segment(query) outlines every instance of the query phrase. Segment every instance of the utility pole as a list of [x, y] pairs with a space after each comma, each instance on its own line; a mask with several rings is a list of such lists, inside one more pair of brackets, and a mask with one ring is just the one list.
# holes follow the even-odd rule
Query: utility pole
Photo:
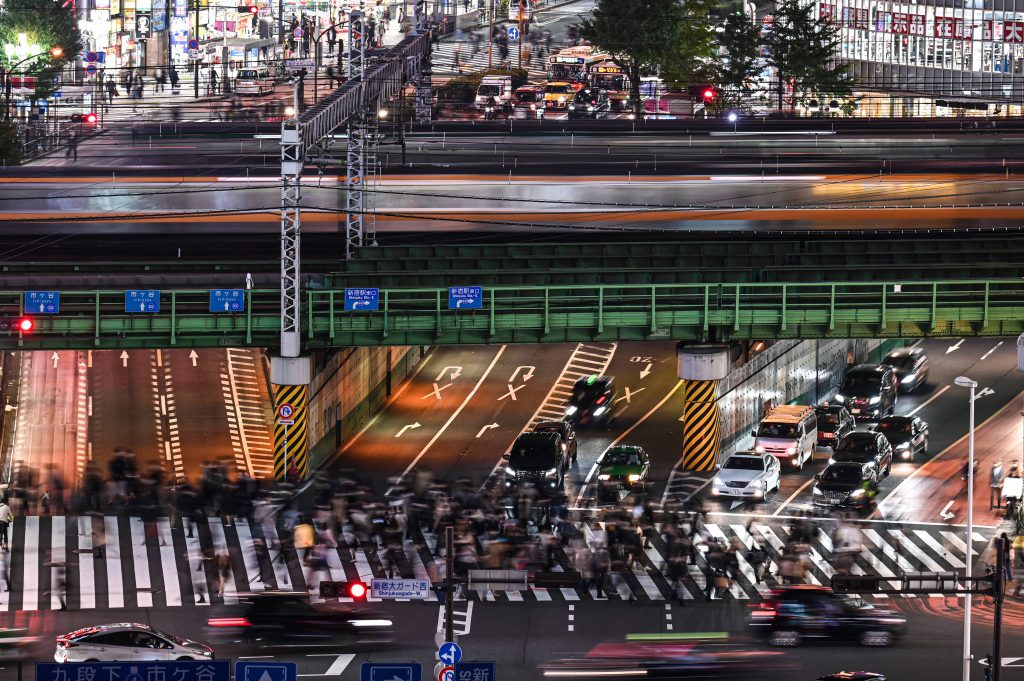
[[488, 38], [488, 69], [492, 69], [493, 57], [493, 45], [494, 39], [493, 32], [494, 10], [494, 0], [490, 0], [488, 30], [489, 35]]
[[526, 0], [519, 0], [518, 28], [519, 32], [518, 45], [518, 68], [522, 69], [523, 64], [522, 63], [524, 36], [523, 31], [525, 7], [526, 5]]
[[996, 573], [993, 577], [994, 620], [993, 625], [993, 645], [990, 666], [991, 673], [990, 677], [991, 681], [1000, 681], [1001, 671], [1001, 635], [1003, 612], [1003, 605], [1006, 581], [1004, 577], [1005, 572], [1008, 568], [1005, 561], [1009, 549], [1008, 544], [1009, 539], [999, 535], [995, 540], [997, 552], [996, 561]]
[[[200, 58], [194, 60], [194, 98], [199, 99], [199, 85], [200, 71], [201, 55]], [[194, 38], [198, 44], [199, 39], [200, 21], [199, 13], [200, 11], [200, 0], [195, 0], [195, 31]]]
[[455, 583], [454, 585], [453, 567], [454, 559], [453, 553], [454, 537], [454, 526], [448, 525], [445, 530], [445, 564], [446, 568], [445, 585], [445, 642], [454, 642], [453, 607]]

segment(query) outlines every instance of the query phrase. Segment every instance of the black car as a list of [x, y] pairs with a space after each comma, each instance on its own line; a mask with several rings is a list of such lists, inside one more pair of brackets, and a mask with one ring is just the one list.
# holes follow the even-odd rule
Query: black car
[[815, 482], [812, 492], [813, 505], [820, 509], [850, 509], [860, 511], [870, 510], [874, 502], [878, 477], [874, 469], [869, 465], [851, 462], [829, 464], [823, 472], [814, 476]]
[[905, 632], [906, 619], [895, 611], [869, 604], [857, 597], [836, 594], [824, 586], [798, 585], [775, 590], [751, 613], [750, 624], [755, 632], [766, 636], [773, 646], [795, 646], [805, 639], [847, 640], [856, 641], [866, 646], [888, 646]]
[[861, 364], [855, 366], [848, 371], [834, 398], [835, 402], [847, 407], [855, 418], [881, 418], [894, 412], [896, 403], [898, 382], [896, 372], [891, 366], [883, 364]]
[[262, 647], [312, 645], [362, 645], [390, 642], [393, 637], [393, 622], [387, 614], [370, 609], [336, 602], [312, 603], [308, 593], [293, 591], [268, 591], [238, 594], [238, 603], [207, 621], [211, 636], [219, 640]]
[[883, 364], [893, 367], [896, 373], [899, 384], [899, 390], [903, 392], [911, 392], [924, 385], [927, 379], [929, 368], [928, 358], [924, 349], [920, 347], [906, 347], [891, 351], [883, 360]]
[[855, 429], [856, 423], [854, 418], [844, 406], [824, 404], [815, 407], [817, 427], [817, 446], [835, 448], [844, 437]]
[[877, 472], [880, 478], [889, 474], [893, 460], [893, 448], [884, 435], [874, 431], [857, 431], [847, 435], [835, 449], [829, 463], [849, 462], [867, 465]]
[[615, 398], [614, 378], [610, 376], [588, 375], [578, 379], [573, 386], [573, 393], [565, 410], [565, 420], [571, 423], [580, 425], [595, 424], [606, 424], [611, 420], [612, 414], [611, 409]]
[[595, 119], [605, 117], [610, 112], [610, 101], [605, 91], [597, 88], [584, 88], [577, 92], [568, 106], [568, 118], [591, 118]]
[[512, 445], [511, 451], [503, 457], [507, 462], [505, 470], [505, 484], [507, 488], [513, 488], [524, 483], [532, 483], [542, 491], [552, 491], [561, 489], [564, 483], [564, 474], [569, 465], [569, 458], [566, 453], [561, 436], [555, 432], [530, 432], [520, 434]]
[[569, 422], [562, 420], [552, 420], [550, 421], [541, 421], [534, 426], [533, 432], [552, 432], [557, 433], [561, 436], [564, 450], [566, 454], [571, 462], [576, 462], [578, 449], [575, 431]]
[[918, 417], [900, 416], [890, 416], [880, 421], [875, 429], [884, 436], [893, 448], [893, 457], [905, 461], [912, 461], [920, 454], [923, 458], [927, 455], [929, 434], [927, 422]]

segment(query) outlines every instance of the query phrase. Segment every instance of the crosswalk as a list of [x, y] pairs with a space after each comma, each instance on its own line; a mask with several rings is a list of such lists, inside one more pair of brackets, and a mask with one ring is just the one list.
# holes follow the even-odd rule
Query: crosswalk
[[[0, 581], [0, 612], [51, 610], [65, 607], [75, 610], [163, 607], [197, 607], [237, 602], [240, 594], [272, 588], [307, 590], [312, 587], [312, 599], [317, 601], [320, 579], [341, 581], [389, 576], [437, 578], [444, 561], [434, 555], [437, 539], [427, 530], [414, 530], [416, 543], [410, 542], [391, 564], [373, 541], [362, 542], [351, 535], [339, 537], [338, 546], [328, 551], [328, 570], [313, 575], [297, 551], [280, 542], [283, 531], [271, 522], [259, 523], [210, 517], [197, 521], [191, 534], [165, 516], [148, 522], [138, 517], [121, 515], [92, 517], [20, 516], [13, 522], [9, 565], [10, 590]], [[966, 546], [962, 534], [944, 526], [902, 524], [898, 527], [866, 522], [860, 524], [861, 548], [854, 556], [852, 574], [878, 575], [896, 587], [903, 572], [958, 570], [966, 564]], [[764, 597], [779, 581], [779, 562], [791, 532], [784, 519], [760, 518], [746, 526], [739, 517], [710, 515], [704, 527], [712, 536], [727, 544], [737, 540], [749, 548], [756, 541], [768, 552], [768, 570], [760, 583], [743, 551], [739, 552], [739, 574], [723, 598], [747, 601]], [[666, 547], [661, 537], [654, 534], [630, 567], [610, 573], [606, 599], [665, 601], [673, 597], [673, 587], [664, 575]], [[527, 589], [516, 590], [463, 589], [459, 600], [530, 602], [595, 600], [598, 596], [593, 586]], [[810, 544], [807, 583], [828, 585], [836, 552], [829, 534], [821, 530]], [[674, 593], [685, 600], [705, 599], [707, 565], [702, 552]], [[217, 571], [201, 557], [210, 551], [229, 554], [231, 570], [219, 595]], [[591, 544], [600, 540], [605, 524], [593, 521], [579, 524], [584, 535]], [[553, 571], [573, 571], [570, 555], [558, 548]], [[983, 551], [990, 537], [975, 531], [974, 559]]]

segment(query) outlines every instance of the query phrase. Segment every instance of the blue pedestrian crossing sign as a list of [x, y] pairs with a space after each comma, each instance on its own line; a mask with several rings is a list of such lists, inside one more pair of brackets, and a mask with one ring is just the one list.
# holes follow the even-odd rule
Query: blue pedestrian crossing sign
[[209, 294], [209, 312], [240, 312], [245, 310], [245, 293], [244, 289], [210, 289]]
[[496, 681], [496, 662], [461, 662], [455, 664], [455, 681]]
[[297, 681], [297, 662], [253, 662], [237, 661], [235, 669], [235, 681]]
[[60, 306], [60, 291], [25, 291], [25, 312], [29, 314], [59, 314]]
[[346, 288], [345, 292], [344, 307], [345, 311], [375, 311], [379, 310], [379, 288]]
[[156, 313], [160, 312], [160, 290], [125, 290], [125, 311], [128, 313]]
[[520, 38], [520, 33], [518, 27], [511, 26], [507, 28], [507, 37], [509, 41], [516, 41]]
[[423, 676], [420, 663], [362, 663], [360, 681], [421, 681]]
[[462, 659], [462, 652], [457, 643], [451, 642], [445, 642], [438, 648], [438, 658], [443, 664], [451, 666], [456, 664]]
[[230, 681], [231, 663], [227, 660], [206, 660], [200, 661], [124, 662], [36, 663], [36, 681], [77, 681], [81, 680], [102, 681], [147, 681], [151, 679], [163, 679], [167, 681]]
[[478, 286], [454, 286], [449, 288], [449, 309], [482, 309], [482, 287]]

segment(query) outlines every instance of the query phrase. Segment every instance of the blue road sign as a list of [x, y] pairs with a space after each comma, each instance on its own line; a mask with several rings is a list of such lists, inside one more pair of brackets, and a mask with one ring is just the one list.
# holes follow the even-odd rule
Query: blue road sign
[[520, 35], [518, 27], [511, 26], [507, 28], [507, 37], [509, 41], [515, 41], [519, 39]]
[[97, 68], [94, 63], [90, 63], [86, 68], [86, 71], [89, 76], [94, 76], [97, 72]]
[[457, 643], [451, 642], [445, 642], [438, 648], [438, 658], [444, 665], [455, 665], [462, 659], [462, 652]]
[[420, 663], [389, 663], [385, 664], [375, 663], [362, 663], [360, 681], [422, 681], [422, 670]]
[[459, 662], [454, 665], [455, 669], [455, 681], [496, 681], [496, 662]]
[[344, 309], [347, 311], [377, 311], [379, 308], [379, 288], [345, 288], [345, 294]]
[[253, 662], [237, 661], [235, 668], [235, 681], [297, 681], [297, 662]]
[[457, 286], [455, 287], [449, 287], [449, 309], [482, 309], [482, 287], [478, 286]]
[[77, 681], [81, 679], [88, 679], [92, 681], [147, 681], [151, 679], [165, 679], [165, 681], [230, 681], [231, 664], [229, 660], [211, 660], [207, 661], [123, 662], [89, 662], [56, 664], [58, 663], [36, 663], [36, 681]]
[[199, 41], [196, 39], [190, 39], [187, 44], [188, 49], [193, 50], [195, 50], [199, 48]]
[[245, 293], [244, 289], [210, 289], [209, 294], [209, 312], [240, 312], [245, 310]]
[[25, 291], [25, 312], [29, 314], [59, 314], [60, 306], [60, 291]]
[[298, 27], [294, 29], [293, 34], [295, 38], [301, 38], [303, 35], [303, 29]]
[[158, 313], [160, 310], [160, 290], [125, 290], [125, 311], [129, 313]]

